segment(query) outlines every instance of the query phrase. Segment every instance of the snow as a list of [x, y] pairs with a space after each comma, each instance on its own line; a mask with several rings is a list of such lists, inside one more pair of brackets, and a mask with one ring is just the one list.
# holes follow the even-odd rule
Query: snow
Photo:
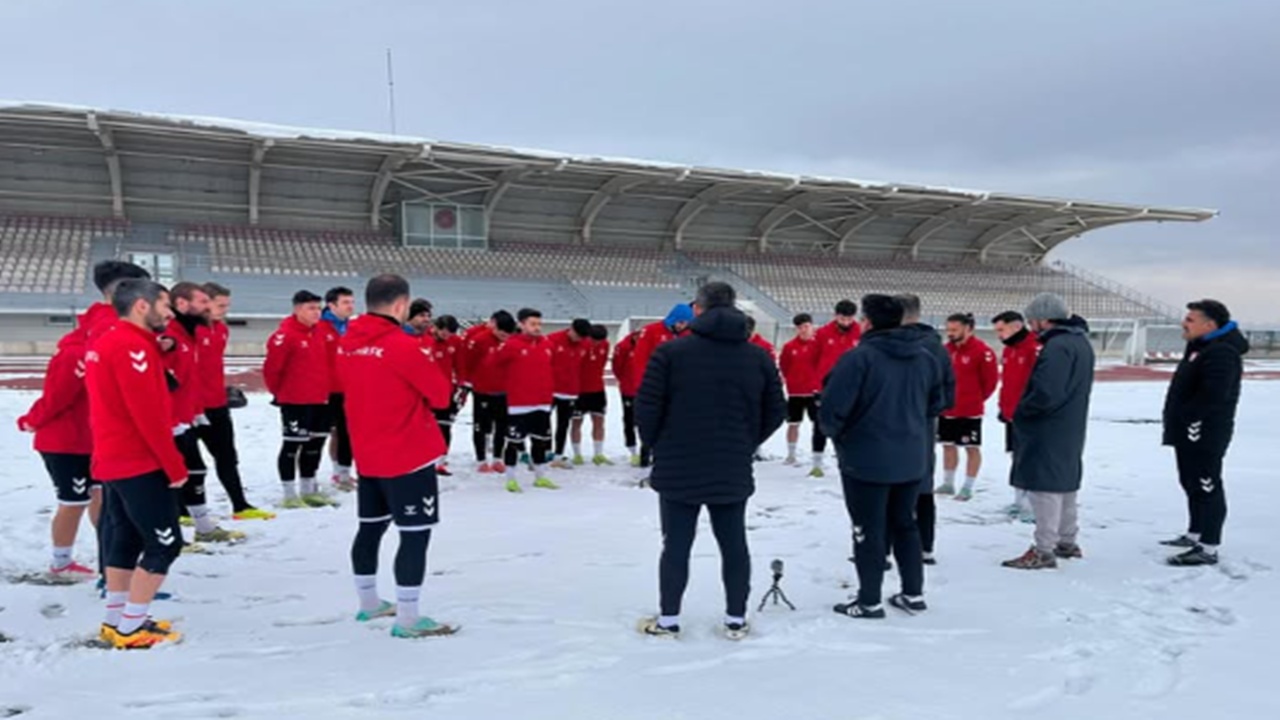
[[[705, 527], [697, 543], [681, 641], [650, 640], [633, 631], [637, 618], [655, 610], [658, 535], [655, 496], [636, 487], [630, 467], [558, 473], [564, 490], [508, 495], [494, 479], [464, 474], [444, 483], [443, 522], [433, 539], [424, 611], [464, 626], [456, 637], [416, 642], [392, 640], [386, 623], [355, 624], [347, 554], [356, 521], [350, 496], [339, 509], [284, 512], [273, 523], [238, 523], [251, 539], [219, 555], [181, 557], [167, 585], [178, 597], [155, 608], [187, 634], [182, 645], [149, 652], [116, 653], [73, 646], [96, 630], [100, 606], [91, 588], [0, 584], [0, 670], [0, 708], [28, 708], [32, 717], [136, 717], [149, 712], [185, 717], [706, 718], [1142, 718], [1276, 717], [1280, 704], [1267, 683], [1280, 627], [1274, 605], [1280, 586], [1274, 567], [1274, 443], [1280, 383], [1246, 382], [1236, 445], [1226, 464], [1232, 510], [1221, 567], [1189, 570], [1165, 567], [1156, 541], [1183, 529], [1184, 505], [1169, 452], [1159, 447], [1159, 428], [1157, 419], [1164, 386], [1158, 383], [1106, 383], [1096, 386], [1082, 514], [1085, 559], [1042, 574], [1004, 570], [997, 564], [1027, 547], [1031, 527], [1002, 520], [997, 510], [1009, 500], [999, 424], [989, 417], [984, 492], [968, 505], [940, 498], [939, 565], [927, 571], [928, 613], [873, 623], [838, 618], [829, 607], [850, 594], [849, 528], [836, 479], [814, 480], [777, 462], [761, 464], [749, 521], [756, 570], [753, 606], [768, 586], [769, 560], [786, 560], [784, 588], [799, 610], [770, 607], [754, 616], [755, 634], [737, 645], [715, 634], [721, 608], [715, 545]], [[26, 437], [10, 430], [0, 437], [0, 576], [39, 571], [45, 562], [52, 489]], [[250, 407], [236, 413], [242, 461], [252, 500], [278, 501], [273, 475], [278, 421], [263, 396], [253, 395]], [[0, 392], [0, 423], [8, 429], [34, 396], [30, 392]], [[393, 536], [384, 544], [383, 593], [389, 595]], [[459, 467], [469, 448], [465, 419], [454, 447]], [[620, 455], [618, 419], [612, 416], [610, 450]], [[78, 546], [80, 560], [93, 560], [92, 542]], [[768, 444], [772, 454], [784, 453], [781, 433]]]

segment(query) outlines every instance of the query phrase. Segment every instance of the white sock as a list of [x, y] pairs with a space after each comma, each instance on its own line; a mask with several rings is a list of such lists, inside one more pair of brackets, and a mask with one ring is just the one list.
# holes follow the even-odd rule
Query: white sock
[[745, 617], [738, 617], [730, 616], [726, 615], [724, 621], [726, 625], [736, 624], [741, 625], [745, 625], [746, 621]]
[[121, 617], [127, 603], [128, 592], [108, 592], [106, 596], [106, 612], [104, 623], [113, 627], [118, 627], [121, 621]]
[[334, 470], [336, 475], [345, 480], [350, 478], [351, 474], [351, 466], [335, 465]]
[[547, 477], [547, 465], [543, 464], [539, 464], [534, 466], [535, 474], [535, 478], [543, 478]]
[[51, 567], [55, 570], [60, 570], [67, 567], [71, 564], [72, 560], [73, 546], [61, 547], [53, 546], [52, 561]]
[[361, 611], [372, 612], [376, 610], [380, 606], [381, 602], [377, 589], [377, 575], [354, 575], [354, 583], [358, 597]]
[[677, 627], [679, 624], [679, 616], [667, 616], [663, 615], [658, 617], [658, 625], [665, 628]]
[[193, 519], [197, 533], [210, 533], [218, 527], [211, 515], [207, 505], [188, 505], [188, 511]]
[[409, 587], [397, 586], [396, 593], [397, 608], [396, 619], [396, 624], [402, 627], [410, 627], [417, 623], [419, 616], [419, 600], [421, 588], [417, 586]]
[[595, 456], [604, 456], [604, 441], [593, 441], [594, 453]]
[[1218, 545], [1212, 545], [1204, 544], [1200, 546], [1207, 553], [1211, 555], [1217, 555], [1218, 549]]
[[966, 477], [964, 483], [963, 488], [967, 491], [972, 491], [977, 480], [977, 476], [973, 477]]
[[955, 481], [956, 470], [944, 470], [944, 484], [950, 486], [954, 486]]
[[796, 456], [797, 447], [797, 443], [788, 443], [788, 460], [794, 460]]
[[814, 453], [812, 457], [812, 463], [814, 468], [822, 468], [824, 460], [824, 453]]
[[292, 500], [298, 498], [297, 483], [293, 481], [282, 481], [285, 500]]
[[1198, 533], [1189, 532], [1185, 534], [1188, 538], [1198, 543], [1202, 534]]
[[581, 448], [581, 443], [577, 442], [572, 443], [572, 449], [575, 457], [582, 455]]
[[148, 616], [149, 604], [136, 604], [131, 602], [126, 604], [123, 609], [118, 627], [121, 634], [129, 634], [139, 629], [146, 620]]
[[634, 456], [638, 454], [637, 452], [637, 448], [634, 446], [628, 446], [626, 449], [630, 455]]
[[317, 483], [315, 478], [300, 478], [300, 489], [302, 495], [309, 495], [316, 494], [318, 491]]
[[515, 465], [508, 465], [505, 469], [505, 474], [508, 480], [516, 480], [516, 476], [517, 474]]

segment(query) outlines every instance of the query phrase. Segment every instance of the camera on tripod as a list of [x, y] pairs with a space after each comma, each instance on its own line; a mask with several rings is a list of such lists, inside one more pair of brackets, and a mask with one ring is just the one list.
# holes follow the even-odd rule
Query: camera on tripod
[[784, 571], [784, 562], [780, 559], [775, 558], [770, 564], [770, 568], [772, 573], [772, 584], [770, 588], [763, 596], [757, 611], [761, 612], [770, 599], [772, 599], [772, 604], [777, 605], [781, 602], [794, 611], [796, 608], [787, 597], [781, 588], [780, 583], [783, 577]]

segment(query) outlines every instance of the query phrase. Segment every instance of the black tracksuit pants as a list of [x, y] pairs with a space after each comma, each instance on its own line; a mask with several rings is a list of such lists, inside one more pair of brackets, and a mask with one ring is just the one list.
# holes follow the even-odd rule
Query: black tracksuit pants
[[842, 472], [842, 481], [846, 506], [854, 526], [855, 562], [859, 579], [858, 602], [867, 607], [881, 605], [886, 552], [890, 536], [902, 583], [902, 592], [909, 596], [921, 596], [923, 592], [923, 569], [921, 541], [915, 517], [916, 504], [920, 486], [919, 480], [896, 484], [865, 483]]
[[1223, 528], [1227, 515], [1227, 503], [1223, 484], [1222, 471], [1225, 449], [1202, 448], [1192, 445], [1177, 445], [1175, 451], [1180, 482], [1188, 499], [1189, 522], [1188, 533], [1199, 534], [1201, 544], [1214, 546], [1221, 545]]
[[234, 426], [229, 407], [209, 409], [204, 412], [210, 424], [197, 427], [197, 435], [214, 460], [216, 473], [232, 504], [233, 512], [238, 513], [251, 507], [246, 498], [238, 468], [238, 456], [236, 448]]
[[[702, 505], [683, 503], [660, 499], [660, 516], [663, 535], [663, 548], [660, 561], [660, 599], [661, 615], [676, 616], [680, 614], [683, 595], [688, 583], [690, 557]], [[747, 611], [747, 603], [750, 592], [750, 559], [745, 526], [746, 500], [738, 503], [707, 505], [713, 532], [721, 552], [722, 576], [726, 599], [726, 617], [745, 618]]]

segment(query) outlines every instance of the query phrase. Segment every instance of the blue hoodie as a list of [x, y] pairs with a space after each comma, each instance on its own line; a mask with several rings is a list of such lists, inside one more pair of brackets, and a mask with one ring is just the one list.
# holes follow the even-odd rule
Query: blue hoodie
[[674, 306], [664, 319], [663, 324], [669, 329], [674, 331], [675, 325], [682, 322], [687, 324], [693, 321], [695, 316], [692, 307], [687, 304], [683, 303]]
[[327, 307], [322, 314], [321, 319], [329, 322], [340, 336], [345, 336], [350, 320], [341, 320]]

